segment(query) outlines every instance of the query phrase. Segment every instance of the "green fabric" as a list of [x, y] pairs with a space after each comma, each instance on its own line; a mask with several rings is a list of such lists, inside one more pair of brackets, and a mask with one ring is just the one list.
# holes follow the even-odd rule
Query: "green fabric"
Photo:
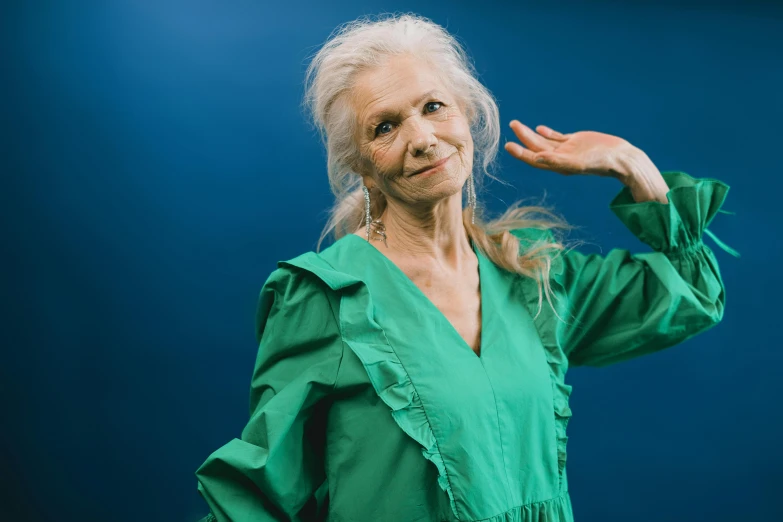
[[[348, 234], [320, 253], [309, 252], [279, 264], [260, 291], [256, 328], [259, 348], [250, 391], [250, 418], [241, 435], [213, 452], [196, 472], [198, 489], [211, 511], [206, 521], [260, 522], [267, 521], [392, 522], [406, 521], [565, 522], [573, 520], [566, 470], [566, 426], [572, 414], [568, 404], [571, 388], [564, 380], [569, 365], [603, 366], [667, 348], [713, 326], [723, 317], [725, 292], [714, 254], [702, 241], [703, 232], [725, 199], [729, 186], [717, 180], [693, 178], [683, 172], [665, 172], [670, 203], [634, 202], [625, 187], [609, 205], [614, 214], [654, 252], [635, 254], [617, 248], [602, 256], [570, 250], [554, 259], [549, 281], [557, 297], [553, 311], [545, 301], [541, 309], [535, 280], [501, 270], [474, 247], [479, 262], [482, 302], [481, 355], [477, 356], [438, 309], [395, 264], [360, 237]], [[552, 236], [546, 230], [513, 230], [523, 249]]]

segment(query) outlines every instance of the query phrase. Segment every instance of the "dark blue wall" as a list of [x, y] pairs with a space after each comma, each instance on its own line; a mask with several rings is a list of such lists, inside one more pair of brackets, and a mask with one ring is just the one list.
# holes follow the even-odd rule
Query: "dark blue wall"
[[[3, 361], [0, 365], [4, 420], [0, 432], [3, 521], [191, 521], [207, 512], [192, 474], [211, 451], [238, 435], [247, 417], [248, 386], [256, 349], [253, 324], [257, 292], [277, 262], [314, 248], [330, 199], [321, 144], [299, 110], [306, 59], [337, 25], [363, 14], [411, 10], [444, 25], [466, 43], [484, 82], [499, 98], [504, 141], [516, 138], [506, 124], [514, 117], [531, 126], [546, 124], [562, 131], [596, 130], [622, 136], [646, 152], [660, 168], [720, 179], [732, 186], [725, 207], [737, 215], [719, 214], [710, 229], [743, 254], [739, 260], [714, 247], [727, 285], [727, 309], [722, 324], [676, 348], [604, 369], [574, 369], [568, 468], [576, 518], [580, 521], [783, 520], [780, 498], [783, 424], [778, 398], [783, 349], [781, 330], [782, 193], [781, 158], [783, 10], [770, 3], [748, 2], [717, 8], [709, 2], [554, 2], [339, 2], [234, 2], [133, 1], [129, 2], [22, 2], [4, 7], [0, 22], [3, 73], [2, 144]], [[492, 184], [484, 199], [495, 212], [518, 198], [544, 194], [573, 223], [584, 226], [582, 237], [603, 246], [647, 250], [607, 209], [620, 184], [590, 176], [566, 177], [526, 166], [501, 149], [503, 175], [516, 189]]]

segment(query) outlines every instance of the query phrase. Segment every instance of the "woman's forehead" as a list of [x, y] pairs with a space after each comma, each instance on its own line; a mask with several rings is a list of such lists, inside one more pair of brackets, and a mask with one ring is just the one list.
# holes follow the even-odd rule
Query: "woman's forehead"
[[438, 95], [445, 96], [448, 90], [441, 78], [432, 67], [428, 65], [422, 60], [404, 60], [400, 59], [396, 61], [389, 60], [384, 66], [365, 71], [358, 77], [354, 85], [354, 96], [359, 99], [361, 104], [367, 106], [374, 105], [372, 115], [383, 111], [397, 109], [400, 104], [407, 106], [418, 106], [433, 91], [438, 91]]

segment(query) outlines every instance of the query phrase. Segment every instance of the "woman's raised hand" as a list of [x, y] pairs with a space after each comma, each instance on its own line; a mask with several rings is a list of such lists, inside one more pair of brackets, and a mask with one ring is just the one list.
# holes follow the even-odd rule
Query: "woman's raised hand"
[[667, 204], [669, 188], [658, 169], [644, 152], [623, 139], [612, 135], [591, 131], [583, 131], [567, 134], [563, 134], [543, 125], [536, 126], [536, 132], [515, 119], [509, 124], [517, 136], [527, 148], [515, 142], [507, 142], [504, 147], [511, 155], [534, 167], [554, 171], [565, 175], [580, 174], [589, 174], [616, 178], [629, 187], [634, 200], [638, 202], [654, 200]]
[[543, 125], [538, 125], [534, 131], [517, 120], [512, 120], [510, 126], [524, 146], [514, 142], [507, 142], [504, 147], [512, 156], [534, 167], [554, 171], [565, 175], [580, 174], [588, 174], [621, 178], [622, 165], [626, 158], [636, 153], [638, 149], [622, 138], [594, 131], [581, 131], [568, 134], [563, 134]]

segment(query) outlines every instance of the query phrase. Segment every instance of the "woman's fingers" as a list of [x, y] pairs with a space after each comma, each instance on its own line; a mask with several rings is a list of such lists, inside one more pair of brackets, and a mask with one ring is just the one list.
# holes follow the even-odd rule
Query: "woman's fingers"
[[566, 141], [570, 137], [570, 133], [565, 135], [548, 127], [544, 125], [540, 125], [536, 127], [536, 131], [547, 138], [558, 141]]
[[509, 124], [523, 145], [513, 142], [506, 143], [504, 147], [512, 156], [534, 167], [552, 171], [567, 175], [577, 173], [584, 169], [580, 156], [572, 153], [562, 153], [568, 148], [573, 149], [572, 134], [563, 134], [544, 125], [538, 125], [534, 131], [517, 120], [512, 120]]
[[514, 142], [506, 142], [504, 147], [512, 156], [525, 162], [529, 163], [535, 159], [535, 154], [529, 150]]
[[544, 151], [548, 151], [553, 149], [557, 143], [549, 140], [545, 137], [537, 133], [517, 120], [512, 120], [509, 125], [522, 143], [529, 149], [534, 152]]
[[570, 156], [548, 151], [533, 152], [514, 142], [506, 142], [504, 148], [514, 157], [523, 161], [529, 165], [536, 168], [553, 171], [561, 174], [568, 175], [574, 174], [584, 171], [584, 166]]
[[548, 157], [546, 157], [546, 152], [534, 152], [514, 142], [506, 142], [504, 147], [512, 156], [534, 167], [545, 169], [549, 169], [550, 162]]

